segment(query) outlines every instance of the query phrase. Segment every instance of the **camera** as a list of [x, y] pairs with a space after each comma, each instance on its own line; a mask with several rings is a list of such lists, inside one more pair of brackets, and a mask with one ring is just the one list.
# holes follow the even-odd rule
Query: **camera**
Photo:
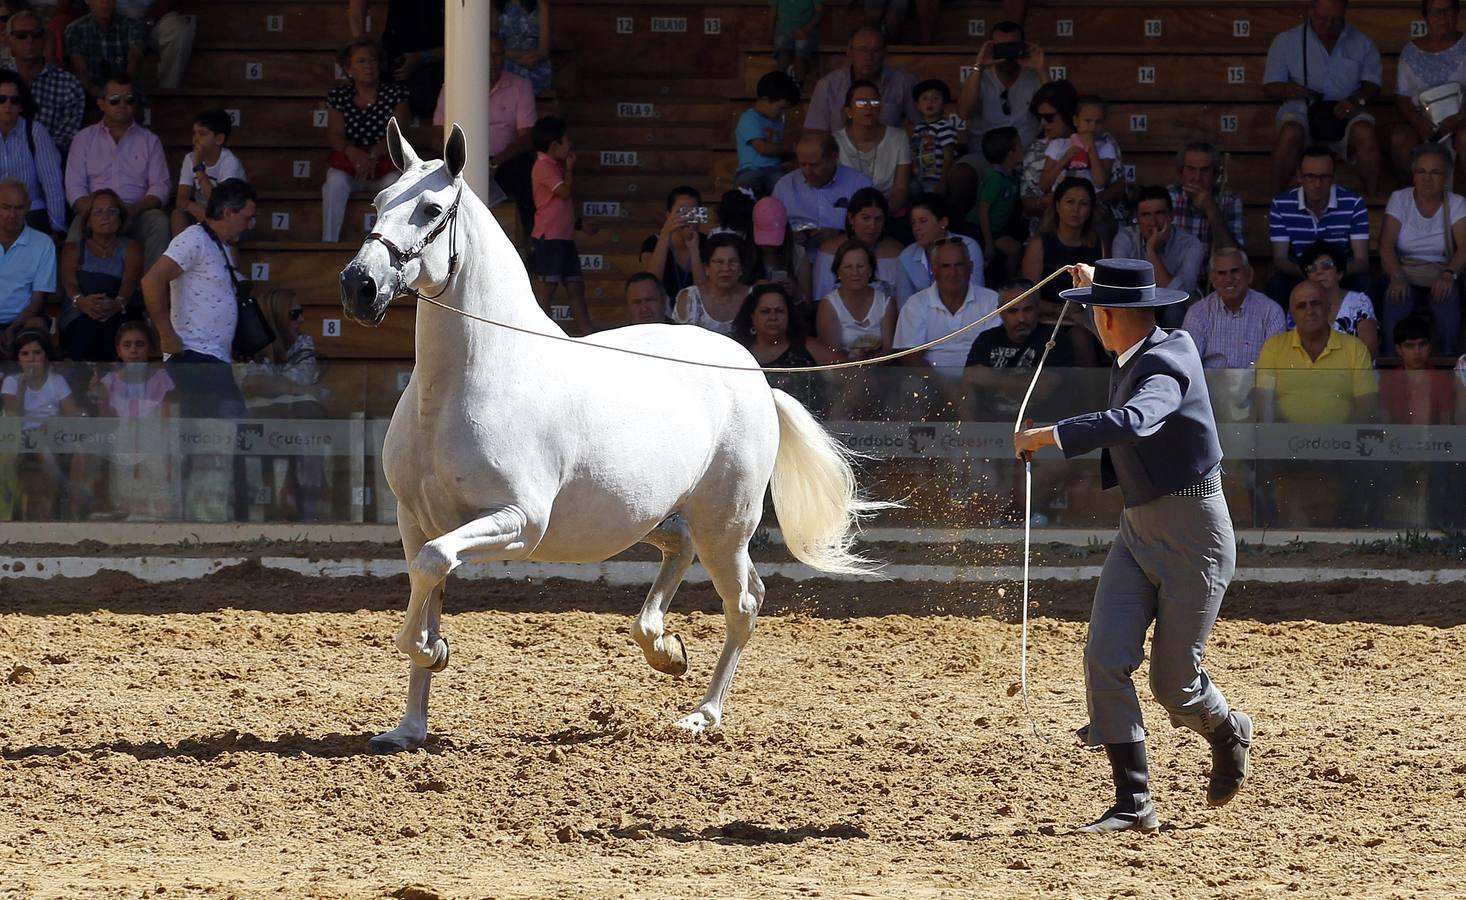
[[1024, 58], [1026, 46], [1021, 42], [1007, 41], [993, 44], [992, 50], [994, 59], [1002, 61], [1015, 61]]
[[684, 208], [683, 215], [684, 221], [689, 224], [707, 224], [709, 220], [708, 208], [704, 206]]

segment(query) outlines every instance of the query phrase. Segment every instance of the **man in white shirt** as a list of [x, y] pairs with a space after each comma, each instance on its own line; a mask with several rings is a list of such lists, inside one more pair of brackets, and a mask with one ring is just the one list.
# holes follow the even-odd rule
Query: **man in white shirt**
[[[998, 294], [971, 281], [973, 263], [961, 239], [949, 238], [935, 242], [930, 250], [934, 282], [931, 287], [913, 294], [901, 309], [892, 345], [897, 349], [914, 347], [951, 333], [995, 311], [998, 304]], [[905, 357], [903, 361], [907, 366], [946, 369], [960, 377], [972, 344], [982, 331], [1001, 326], [997, 316], [982, 325], [923, 352]]]
[[180, 393], [180, 413], [185, 418], [226, 418], [244, 415], [244, 402], [231, 372], [232, 344], [238, 319], [237, 274], [230, 278], [234, 260], [230, 247], [252, 225], [256, 208], [254, 191], [245, 181], [230, 179], [215, 186], [206, 209], [206, 221], [188, 228], [175, 237], [141, 281], [148, 312], [159, 334], [161, 348]]
[[984, 175], [989, 167], [981, 152], [982, 138], [987, 131], [1006, 126], [1015, 128], [1019, 134], [1020, 146], [1027, 148], [1039, 135], [1039, 122], [1030, 109], [1034, 94], [1049, 80], [1043, 48], [1026, 40], [1023, 28], [1018, 22], [1006, 21], [994, 25], [991, 39], [981, 46], [971, 74], [963, 84], [957, 102], [957, 114], [968, 122], [968, 155], [957, 161]]

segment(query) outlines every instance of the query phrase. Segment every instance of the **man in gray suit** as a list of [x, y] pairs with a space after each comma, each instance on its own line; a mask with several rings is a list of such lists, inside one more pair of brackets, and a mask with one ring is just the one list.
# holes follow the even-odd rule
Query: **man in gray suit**
[[1186, 331], [1165, 331], [1155, 326], [1155, 308], [1186, 299], [1185, 292], [1156, 288], [1153, 268], [1147, 261], [1111, 259], [1076, 274], [1077, 287], [1061, 295], [1093, 308], [1095, 328], [1105, 348], [1118, 356], [1111, 373], [1111, 408], [1062, 420], [1053, 426], [1023, 430], [1014, 436], [1020, 458], [1054, 444], [1070, 459], [1100, 448], [1103, 487], [1120, 486], [1125, 504], [1120, 531], [1106, 559], [1096, 592], [1084, 656], [1089, 724], [1080, 732], [1086, 744], [1105, 746], [1117, 791], [1115, 805], [1081, 832], [1155, 831], [1159, 824], [1148, 786], [1142, 714], [1131, 676], [1144, 659], [1144, 638], [1151, 621], [1155, 623], [1149, 676], [1153, 695], [1166, 709], [1174, 726], [1187, 726], [1209, 740], [1213, 754], [1207, 802], [1218, 807], [1233, 799], [1245, 778], [1253, 728], [1248, 715], [1232, 709], [1200, 664], [1235, 564], [1235, 542], [1220, 477], [1221, 450], [1198, 351]]

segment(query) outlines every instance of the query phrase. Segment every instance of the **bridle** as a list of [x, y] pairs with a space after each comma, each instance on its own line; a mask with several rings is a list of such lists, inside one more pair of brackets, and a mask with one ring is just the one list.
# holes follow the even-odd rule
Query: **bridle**
[[449, 268], [441, 287], [435, 294], [427, 295], [414, 288], [404, 288], [399, 293], [413, 296], [418, 299], [435, 300], [445, 293], [455, 273], [459, 257], [457, 251], [457, 221], [463, 187], [460, 181], [454, 200], [435, 226], [420, 240], [405, 250], [399, 249], [392, 241], [375, 231], [368, 235], [363, 244], [374, 240], [380, 242], [389, 254], [389, 265], [397, 274], [400, 282], [403, 269], [410, 261], [420, 258], [424, 250], [448, 228], [449, 234]]

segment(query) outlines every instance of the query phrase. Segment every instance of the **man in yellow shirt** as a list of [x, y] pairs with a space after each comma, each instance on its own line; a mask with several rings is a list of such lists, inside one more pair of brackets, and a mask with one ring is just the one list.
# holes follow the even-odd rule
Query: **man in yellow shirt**
[[1372, 358], [1365, 344], [1356, 337], [1334, 330], [1329, 319], [1329, 305], [1321, 287], [1308, 280], [1298, 285], [1290, 294], [1290, 311], [1296, 324], [1295, 328], [1274, 336], [1264, 343], [1256, 363], [1259, 406], [1255, 406], [1264, 421], [1274, 420], [1312, 424], [1364, 423], [1372, 419], [1378, 389]]
[[[1290, 293], [1290, 310], [1296, 327], [1266, 340], [1256, 363], [1256, 395], [1254, 407], [1260, 422], [1278, 421], [1317, 425], [1334, 425], [1369, 422], [1374, 418], [1378, 391], [1371, 353], [1361, 340], [1333, 329], [1328, 301], [1319, 285], [1305, 280]], [[1270, 484], [1273, 489], [1256, 491], [1258, 525], [1280, 525], [1278, 497], [1274, 494], [1280, 481], [1290, 475], [1325, 479], [1322, 496], [1315, 491], [1304, 493], [1340, 501], [1325, 511], [1303, 512], [1312, 525], [1348, 525], [1364, 521], [1369, 493], [1347, 487], [1360, 476], [1357, 465], [1317, 459], [1262, 461], [1258, 462], [1258, 485]]]

